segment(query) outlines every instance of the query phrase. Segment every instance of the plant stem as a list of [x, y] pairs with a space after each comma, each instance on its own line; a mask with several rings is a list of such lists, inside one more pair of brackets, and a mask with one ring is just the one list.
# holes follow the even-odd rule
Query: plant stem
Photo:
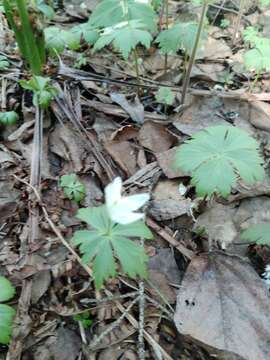
[[202, 31], [203, 30], [204, 20], [207, 12], [208, 4], [208, 0], [204, 0], [202, 11], [198, 28], [195, 41], [189, 61], [188, 68], [185, 74], [185, 78], [184, 78], [182, 94], [181, 99], [181, 104], [184, 105], [188, 87], [189, 85], [192, 68], [195, 61], [196, 55], [200, 40]]
[[138, 87], [137, 90], [138, 95], [140, 95], [141, 92], [140, 81], [139, 67], [138, 60], [138, 55], [136, 47], [135, 47], [133, 51], [133, 52], [135, 67], [136, 74]]
[[[166, 24], [166, 30], [168, 30], [169, 26], [169, 0], [164, 0], [165, 2], [165, 8]], [[164, 69], [164, 74], [168, 73], [167, 72], [168, 62], [168, 55], [166, 52], [165, 56]]]
[[243, 16], [245, 7], [244, 6], [245, 0], [240, 0], [239, 10], [237, 18], [236, 23], [234, 30], [232, 41], [232, 44], [235, 45], [237, 34], [239, 30], [241, 22], [241, 20]]

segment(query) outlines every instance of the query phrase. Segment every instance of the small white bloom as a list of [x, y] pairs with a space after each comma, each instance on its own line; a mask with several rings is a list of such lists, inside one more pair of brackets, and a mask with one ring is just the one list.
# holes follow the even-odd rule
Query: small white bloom
[[128, 224], [134, 222], [143, 218], [145, 214], [141, 213], [136, 213], [135, 211], [142, 207], [149, 199], [149, 194], [145, 193], [123, 197], [121, 196], [122, 184], [122, 180], [120, 177], [116, 177], [110, 184], [105, 187], [105, 199], [106, 205], [110, 218], [115, 222], [122, 224]]

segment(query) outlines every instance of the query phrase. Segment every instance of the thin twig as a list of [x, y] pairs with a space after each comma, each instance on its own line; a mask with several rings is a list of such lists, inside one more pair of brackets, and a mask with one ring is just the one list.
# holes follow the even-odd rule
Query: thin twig
[[[145, 354], [144, 337], [144, 333], [145, 303], [145, 290], [144, 281], [142, 278], [139, 282], [139, 318], [138, 339], [138, 356], [140, 360], [145, 360]], [[141, 246], [144, 247], [144, 240], [145, 239], [141, 238]]]
[[104, 331], [94, 340], [89, 344], [88, 348], [90, 349], [94, 349], [102, 340], [105, 336], [106, 336], [118, 326], [127, 315], [130, 311], [133, 306], [138, 302], [139, 298], [140, 297], [136, 297], [122, 313], [120, 317], [109, 326], [107, 327], [105, 331]]

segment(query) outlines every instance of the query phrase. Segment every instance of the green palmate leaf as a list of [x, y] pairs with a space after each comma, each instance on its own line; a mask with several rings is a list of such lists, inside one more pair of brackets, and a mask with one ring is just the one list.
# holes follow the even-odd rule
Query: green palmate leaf
[[99, 50], [104, 47], [112, 43], [115, 48], [121, 52], [123, 57], [127, 59], [131, 51], [136, 48], [137, 44], [141, 44], [148, 48], [149, 48], [151, 43], [152, 38], [151, 34], [147, 31], [143, 29], [143, 24], [139, 21], [135, 21], [126, 22], [119, 24], [113, 28], [107, 29], [106, 28], [104, 32], [97, 41], [94, 46], [94, 51]]
[[270, 41], [268, 44], [262, 45], [257, 45], [256, 48], [250, 50], [245, 53], [244, 58], [245, 65], [248, 70], [255, 70], [258, 72], [265, 70], [266, 71], [270, 71]]
[[67, 197], [71, 200], [76, 200], [74, 201], [79, 202], [84, 199], [86, 192], [85, 186], [78, 180], [75, 174], [72, 174], [68, 175], [64, 175], [61, 177], [60, 186], [64, 188], [64, 192]]
[[9, 343], [12, 330], [12, 322], [14, 318], [15, 314], [15, 310], [11, 307], [7, 305], [3, 304], [0, 304], [0, 343], [3, 344], [7, 344]]
[[246, 240], [252, 242], [256, 242], [257, 244], [266, 245], [270, 245], [270, 225], [269, 223], [265, 223], [263, 224], [259, 224], [251, 226], [251, 227], [244, 231], [241, 235], [241, 239]]
[[14, 288], [9, 281], [4, 277], [0, 276], [0, 302], [4, 302], [9, 300], [13, 297], [15, 293], [15, 289]]
[[157, 17], [151, 6], [138, 1], [132, 0], [103, 0], [96, 8], [92, 14], [89, 20], [90, 24], [94, 27], [104, 28], [113, 26], [117, 24], [125, 21], [136, 20], [140, 20], [143, 24], [145, 29], [155, 32], [156, 28]]
[[75, 26], [70, 30], [73, 35], [75, 35], [76, 38], [79, 43], [82, 38], [86, 43], [87, 43], [90, 45], [94, 44], [98, 39], [99, 37], [99, 33], [95, 28], [94, 30], [93, 26], [88, 22], [85, 23], [80, 25]]
[[160, 103], [166, 104], [168, 105], [172, 105], [175, 99], [175, 95], [173, 91], [170, 88], [166, 87], [160, 87], [156, 95], [155, 96], [156, 100]]
[[72, 243], [79, 247], [82, 256], [82, 260], [86, 263], [92, 263], [93, 267], [93, 273], [96, 286], [100, 288], [107, 279], [116, 275], [116, 268], [117, 260], [119, 260], [122, 270], [133, 278], [138, 275], [145, 278], [147, 274], [146, 267], [147, 257], [143, 248], [126, 237], [143, 237], [147, 239], [152, 238], [152, 234], [146, 225], [141, 220], [127, 225], [114, 224], [109, 218], [105, 205], [100, 207], [80, 209], [77, 217], [91, 225], [93, 230], [88, 230], [76, 231], [72, 239]]
[[71, 50], [77, 50], [80, 46], [80, 35], [74, 31], [70, 31], [64, 30], [54, 26], [45, 29], [45, 35], [46, 47], [49, 51], [51, 55], [55, 55], [55, 52], [59, 53], [63, 52], [65, 48], [67, 48]]
[[[184, 23], [177, 23], [170, 29], [162, 31], [157, 38], [156, 41], [158, 43], [160, 48], [163, 53], [175, 53], [181, 49], [185, 50], [189, 54], [190, 54], [194, 45], [198, 28], [198, 24], [194, 22], [188, 22]], [[204, 31], [201, 37], [201, 41], [205, 40], [208, 34]]]
[[[9, 306], [4, 304], [0, 304], [0, 343], [4, 344], [8, 344], [10, 337], [12, 328], [12, 322], [15, 315], [15, 310]], [[15, 290], [9, 281], [5, 278], [1, 276], [0, 277], [0, 302], [4, 302], [10, 300], [14, 295], [15, 294]]]
[[176, 166], [180, 167], [182, 170], [190, 172], [192, 176], [192, 184], [196, 186], [197, 193], [201, 196], [210, 195], [217, 192], [226, 198], [232, 189], [236, 184], [239, 177], [249, 185], [264, 178], [264, 170], [262, 166], [263, 161], [259, 154], [258, 149], [259, 146], [256, 141], [243, 131], [232, 126], [213, 126], [197, 133], [185, 144], [179, 147], [176, 156]]

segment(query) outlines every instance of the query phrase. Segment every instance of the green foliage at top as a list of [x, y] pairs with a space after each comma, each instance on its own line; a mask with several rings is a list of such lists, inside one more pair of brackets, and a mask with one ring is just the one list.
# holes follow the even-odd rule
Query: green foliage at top
[[242, 231], [241, 238], [241, 239], [252, 242], [254, 242], [260, 245], [270, 245], [270, 224], [266, 223], [262, 224], [260, 224], [254, 225], [249, 228], [243, 232]]
[[[192, 51], [195, 42], [196, 36], [198, 29], [198, 24], [195, 22], [187, 22], [185, 23], [177, 23], [171, 28], [167, 30], [162, 31], [158, 36], [156, 40], [160, 48], [163, 53], [175, 53], [181, 49], [185, 51], [190, 55]], [[201, 37], [201, 41], [205, 40], [207, 36], [207, 32], [203, 31]]]
[[0, 124], [6, 126], [8, 126], [16, 124], [19, 119], [19, 114], [14, 111], [10, 111], [6, 112], [1, 112], [0, 115]]
[[144, 30], [144, 26], [141, 22], [136, 20], [133, 20], [128, 22], [124, 22], [113, 27], [105, 29], [104, 33], [100, 37], [95, 44], [93, 49], [94, 51], [99, 50], [108, 45], [112, 43], [115, 49], [120, 51], [125, 60], [127, 59], [131, 51], [135, 49], [138, 44], [142, 44], [147, 48], [149, 48], [151, 43], [152, 37], [148, 31]]
[[86, 192], [85, 186], [78, 180], [76, 175], [75, 174], [72, 174], [68, 175], [62, 175], [60, 183], [61, 187], [63, 187], [65, 196], [71, 200], [76, 200], [74, 201], [79, 202], [84, 199]]
[[157, 101], [158, 102], [163, 104], [172, 105], [175, 99], [175, 95], [173, 91], [170, 88], [163, 86], [161, 87], [160, 87], [155, 97]]
[[249, 50], [244, 54], [244, 59], [245, 65], [248, 70], [255, 70], [258, 74], [262, 71], [270, 71], [270, 38], [262, 37], [258, 31], [258, 30], [253, 27], [247, 27], [243, 33], [243, 38], [246, 44], [247, 42], [253, 48]]
[[268, 6], [270, 4], [270, 0], [260, 0], [260, 4], [263, 6]]
[[134, 0], [103, 0], [96, 8], [92, 14], [89, 20], [90, 24], [94, 27], [101, 28], [111, 27], [123, 22], [128, 21], [134, 20], [138, 20], [144, 25], [144, 29], [154, 32], [156, 28], [157, 17], [150, 5]]
[[99, 207], [80, 209], [77, 217], [91, 226], [91, 230], [86, 230], [76, 231], [72, 239], [72, 243], [79, 246], [83, 262], [92, 264], [93, 274], [96, 287], [99, 289], [108, 278], [116, 276], [116, 259], [119, 260], [122, 271], [132, 278], [139, 276], [145, 278], [147, 275], [146, 263], [148, 259], [143, 248], [129, 239], [129, 237], [135, 237], [148, 239], [152, 239], [152, 234], [143, 221], [137, 221], [127, 225], [121, 225], [113, 222], [108, 215], [105, 205]]
[[215, 193], [227, 197], [233, 187], [235, 187], [238, 179], [244, 180], [248, 185], [264, 178], [264, 170], [262, 166], [263, 161], [259, 154], [258, 150], [259, 146], [257, 142], [244, 131], [232, 126], [213, 126], [200, 131], [194, 135], [185, 144], [180, 146], [176, 155], [176, 165], [183, 170], [191, 173], [192, 179], [192, 183], [195, 187], [199, 196], [211, 195]]
[[[11, 307], [5, 304], [0, 304], [0, 343], [3, 344], [9, 344], [12, 328], [12, 322], [15, 315], [15, 310]], [[15, 293], [15, 289], [7, 279], [1, 276], [0, 277], [0, 303], [5, 302], [9, 300], [13, 297]]]
[[33, 103], [35, 106], [39, 106], [38, 105], [42, 108], [46, 108], [50, 105], [51, 101], [57, 93], [57, 89], [50, 85], [51, 80], [49, 77], [33, 76], [29, 81], [23, 80], [20, 81], [20, 85], [25, 89], [29, 90], [33, 92]]

